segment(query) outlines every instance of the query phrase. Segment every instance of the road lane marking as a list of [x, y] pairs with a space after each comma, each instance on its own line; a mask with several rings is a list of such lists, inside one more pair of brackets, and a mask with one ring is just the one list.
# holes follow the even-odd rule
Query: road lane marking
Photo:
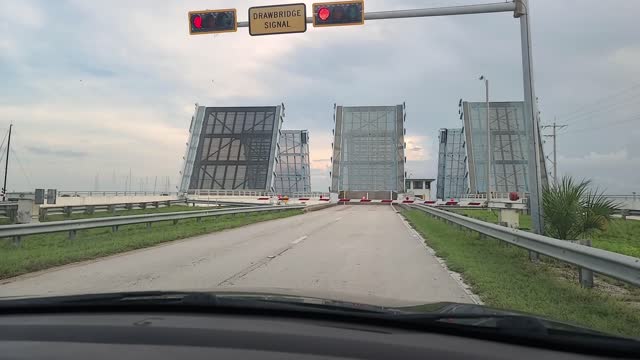
[[291, 244], [297, 244], [302, 241], [306, 239], [307, 237], [307, 235], [306, 235], [304, 236], [303, 236], [291, 242]]
[[335, 219], [336, 222], [342, 219], [342, 217], [339, 217]]

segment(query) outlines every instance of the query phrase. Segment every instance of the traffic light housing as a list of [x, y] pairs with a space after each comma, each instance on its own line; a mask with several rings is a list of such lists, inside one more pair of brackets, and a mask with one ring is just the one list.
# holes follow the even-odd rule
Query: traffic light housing
[[236, 9], [223, 9], [221, 10], [209, 10], [191, 11], [188, 13], [189, 31], [191, 35], [229, 32], [233, 32], [237, 31], [237, 18]]
[[314, 27], [336, 26], [353, 25], [360, 25], [364, 24], [364, 1], [360, 0], [353, 1], [346, 1], [319, 3], [315, 3], [312, 5], [313, 15], [313, 23]]

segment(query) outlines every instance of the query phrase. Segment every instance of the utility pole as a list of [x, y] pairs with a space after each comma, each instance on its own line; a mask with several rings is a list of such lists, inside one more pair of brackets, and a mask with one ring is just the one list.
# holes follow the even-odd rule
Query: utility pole
[[544, 135], [544, 137], [551, 137], [553, 140], [553, 160], [551, 160], [547, 157], [552, 162], [553, 168], [553, 176], [554, 186], [558, 184], [557, 160], [557, 129], [561, 129], [566, 127], [569, 125], [558, 125], [554, 119], [553, 125], [542, 126], [542, 129], [552, 128], [552, 135]]
[[7, 146], [6, 153], [5, 169], [4, 180], [2, 191], [3, 195], [3, 201], [6, 201], [7, 186], [8, 166], [9, 157], [10, 145], [12, 128], [12, 124], [10, 124], [10, 128], [9, 129]]

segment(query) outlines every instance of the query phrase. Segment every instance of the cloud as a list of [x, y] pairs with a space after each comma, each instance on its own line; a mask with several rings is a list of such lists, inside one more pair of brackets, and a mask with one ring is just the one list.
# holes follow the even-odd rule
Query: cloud
[[567, 157], [560, 155], [558, 159], [559, 176], [568, 175], [580, 179], [591, 179], [594, 185], [609, 194], [624, 194], [633, 191], [639, 191], [637, 184], [640, 184], [640, 156], [637, 154], [626, 149], [619, 149], [614, 151], [605, 153], [591, 152], [583, 156], [575, 157]]
[[433, 150], [431, 147], [432, 139], [430, 136], [418, 135], [409, 135], [405, 136], [406, 150], [406, 154], [407, 160], [416, 161], [426, 161], [432, 159]]
[[[131, 167], [135, 176], [169, 176], [175, 184], [184, 152], [194, 103], [217, 106], [287, 105], [284, 129], [309, 129], [313, 189], [326, 190], [330, 165], [334, 103], [349, 105], [386, 105], [407, 103], [407, 170], [417, 176], [436, 177], [437, 129], [462, 126], [457, 114], [457, 99], [482, 100], [485, 91], [477, 78], [482, 73], [490, 78], [493, 100], [521, 100], [522, 86], [519, 27], [509, 13], [366, 22], [364, 26], [310, 29], [304, 34], [251, 37], [243, 27], [238, 32], [213, 36], [188, 36], [185, 13], [203, 6], [197, 1], [144, 0], [101, 3], [76, 0], [55, 3], [35, 0], [0, 4], [0, 128], [15, 122], [16, 149], [40, 186], [91, 188], [96, 171], [126, 174]], [[593, 0], [570, 1], [540, 0], [531, 3], [535, 71], [542, 121], [548, 124], [555, 115], [569, 114], [631, 85], [639, 74], [640, 54], [635, 28], [639, 2], [620, 2], [621, 11], [610, 13], [610, 4]], [[576, 130], [576, 136], [558, 137], [561, 168], [596, 178], [603, 184], [615, 184], [616, 191], [631, 191], [634, 185], [619, 174], [638, 179], [633, 149], [640, 132], [635, 123], [608, 125], [637, 113], [637, 104], [614, 98], [603, 111], [572, 119], [567, 131]], [[465, 4], [474, 1], [368, 0], [368, 11]], [[219, 0], [215, 7], [236, 7], [242, 21], [249, 6], [268, 4], [268, 0]], [[39, 154], [28, 149], [62, 149], [62, 153]], [[619, 156], [621, 150], [627, 151], [625, 159], [601, 159], [597, 156]], [[10, 187], [22, 187], [23, 180], [15, 176]], [[69, 157], [67, 151], [85, 154], [81, 157]], [[636, 99], [640, 91], [628, 95]]]
[[27, 146], [26, 149], [32, 153], [37, 155], [52, 156], [56, 156], [68, 158], [75, 158], [84, 157], [89, 154], [85, 152], [63, 149], [53, 149], [45, 147], [37, 146]]

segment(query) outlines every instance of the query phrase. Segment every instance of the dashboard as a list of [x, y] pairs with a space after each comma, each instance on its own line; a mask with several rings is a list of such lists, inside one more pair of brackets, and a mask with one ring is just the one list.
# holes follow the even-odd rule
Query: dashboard
[[456, 336], [410, 330], [296, 317], [277, 317], [216, 314], [155, 313], [88, 313], [16, 314], [0, 316], [0, 357], [4, 359], [120, 359], [262, 359], [403, 359], [594, 359], [599, 357]]

